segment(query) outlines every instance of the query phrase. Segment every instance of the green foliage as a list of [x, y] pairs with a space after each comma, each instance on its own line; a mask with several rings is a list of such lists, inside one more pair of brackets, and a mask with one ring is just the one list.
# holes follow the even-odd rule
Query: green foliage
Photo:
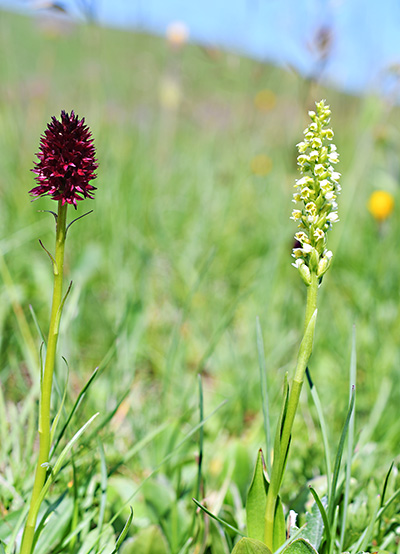
[[[258, 454], [256, 465], [254, 471], [253, 478], [249, 490], [246, 502], [247, 526], [248, 537], [263, 542], [265, 537], [265, 513], [267, 501], [267, 496], [269, 484], [264, 474], [264, 462], [261, 449]], [[277, 548], [285, 542], [286, 534], [285, 520], [284, 516], [283, 507], [279, 496], [275, 509], [274, 528], [274, 539]]]
[[296, 539], [286, 548], [283, 551], [284, 554], [318, 554], [317, 552], [309, 542], [303, 539]]
[[246, 503], [247, 525], [247, 530], [249, 538], [253, 538], [262, 541], [264, 540], [265, 512], [267, 496], [268, 484], [265, 478], [263, 468], [263, 460], [262, 451], [260, 450], [258, 455], [253, 477], [249, 490]]
[[271, 554], [271, 551], [260, 541], [255, 539], [249, 538], [242, 538], [236, 545], [231, 554]]
[[303, 533], [303, 537], [308, 540], [311, 545], [318, 551], [323, 536], [324, 526], [323, 520], [320, 509], [316, 503], [312, 505], [311, 511], [306, 513], [306, 524], [305, 529]]

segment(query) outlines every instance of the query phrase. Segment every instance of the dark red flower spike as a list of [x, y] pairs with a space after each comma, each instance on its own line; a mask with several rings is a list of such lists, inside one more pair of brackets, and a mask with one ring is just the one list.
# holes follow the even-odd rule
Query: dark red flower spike
[[32, 170], [36, 175], [35, 180], [39, 184], [30, 191], [31, 195], [37, 197], [49, 195], [55, 200], [61, 200], [62, 206], [66, 203], [77, 206], [77, 201], [87, 198], [94, 198], [93, 191], [97, 189], [89, 182], [97, 177], [95, 171], [98, 165], [95, 155], [95, 150], [90, 130], [84, 123], [86, 119], [79, 120], [72, 110], [70, 115], [62, 110], [60, 121], [53, 117], [40, 141], [40, 152], [36, 154], [39, 160]]

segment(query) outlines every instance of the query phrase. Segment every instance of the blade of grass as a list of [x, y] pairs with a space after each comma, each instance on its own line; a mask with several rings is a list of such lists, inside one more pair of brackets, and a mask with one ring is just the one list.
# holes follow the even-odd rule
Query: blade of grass
[[330, 450], [328, 433], [326, 424], [319, 396], [310, 375], [309, 368], [307, 368], [306, 371], [307, 380], [309, 385], [311, 394], [316, 408], [321, 430], [322, 438], [324, 446], [324, 453], [326, 470], [327, 480], [327, 484], [331, 483], [332, 479], [332, 474], [331, 457]]
[[332, 538], [331, 531], [327, 514], [325, 509], [317, 493], [313, 487], [309, 487], [309, 489], [316, 503], [321, 515], [324, 524], [325, 536], [327, 544], [330, 545], [332, 540]]
[[238, 529], [228, 523], [217, 516], [211, 512], [204, 506], [198, 501], [194, 498], [192, 498], [193, 502], [203, 511], [212, 518], [219, 523], [233, 531], [243, 537], [247, 536], [244, 534]]
[[107, 468], [105, 454], [103, 445], [99, 437], [98, 439], [98, 443], [100, 458], [101, 480], [100, 478], [101, 494], [100, 505], [99, 510], [98, 523], [97, 527], [99, 532], [99, 540], [101, 535], [103, 527], [107, 496], [107, 481], [108, 483]]
[[390, 476], [393, 468], [394, 466], [394, 462], [393, 460], [388, 471], [385, 478], [381, 496], [381, 507], [383, 506], [386, 493], [389, 479]]
[[[198, 467], [197, 480], [196, 491], [196, 495], [199, 496], [200, 492], [201, 485], [202, 479], [202, 470], [203, 450], [204, 428], [202, 425], [199, 430], [199, 450]], [[203, 391], [201, 375], [198, 375], [199, 397], [199, 415], [200, 423], [204, 418], [204, 410]]]
[[353, 386], [350, 403], [345, 422], [339, 443], [336, 457], [335, 462], [331, 486], [329, 496], [328, 515], [328, 519], [331, 525], [333, 523], [333, 519], [336, 503], [336, 491], [338, 480], [342, 456], [346, 437], [348, 429], [350, 422], [351, 415], [354, 408], [355, 396], [355, 389]]
[[[53, 421], [51, 428], [50, 443], [53, 443], [54, 437], [57, 427], [59, 421], [64, 407], [67, 393], [67, 389], [69, 380], [69, 366], [64, 357], [63, 359], [67, 368], [66, 380], [64, 386], [64, 390], [61, 399], [58, 411]], [[55, 384], [57, 381], [55, 377], [54, 382]]]
[[263, 339], [259, 316], [256, 319], [256, 325], [257, 347], [260, 373], [261, 393], [263, 416], [264, 431], [266, 444], [266, 457], [265, 457], [268, 476], [271, 477], [271, 435], [269, 413], [268, 387], [267, 384], [267, 372]]
[[115, 548], [112, 552], [111, 554], [116, 554], [118, 551], [128, 532], [133, 518], [133, 510], [131, 506], [130, 507], [130, 514], [116, 542]]
[[[201, 426], [199, 433], [199, 444], [198, 467], [197, 475], [196, 492], [196, 496], [200, 498], [200, 493], [202, 481], [202, 471], [203, 449], [204, 430]], [[204, 418], [204, 413], [203, 390], [201, 376], [202, 375], [198, 375], [199, 399], [199, 413], [200, 423]], [[193, 513], [192, 523], [190, 533], [192, 535], [195, 527], [196, 519], [196, 515], [197, 514]], [[203, 498], [205, 495], [204, 490], [203, 492]]]
[[[66, 489], [55, 501], [50, 504], [46, 510], [41, 518], [39, 523], [35, 531], [35, 537], [32, 550], [34, 551], [36, 546], [37, 541], [43, 530], [46, 525], [47, 525], [49, 516], [54, 512], [55, 512], [66, 496], [68, 491]], [[44, 548], [49, 548], [45, 544]]]
[[[355, 409], [355, 406], [350, 416], [348, 433], [347, 452], [346, 467], [344, 489], [344, 496], [342, 512], [342, 516], [339, 546], [340, 544], [340, 551], [343, 550], [344, 537], [346, 528], [348, 504], [349, 502], [349, 497], [351, 474], [351, 470], [354, 446]], [[351, 355], [350, 364], [350, 380], [349, 403], [350, 405], [352, 398], [353, 390], [356, 391], [356, 369], [357, 365], [356, 342], [356, 331], [355, 326], [353, 326]]]
[[[73, 530], [77, 527], [79, 519], [79, 495], [78, 490], [79, 492], [78, 481], [78, 472], [75, 465], [74, 456], [72, 456], [71, 460], [73, 476], [73, 511], [71, 521], [71, 530]], [[71, 541], [69, 549], [70, 554], [74, 554], [76, 550], [75, 546], [76, 544], [77, 536], [75, 535]]]
[[380, 508], [378, 513], [378, 517], [381, 517], [382, 515], [385, 511], [396, 499], [400, 494], [400, 487], [388, 500], [383, 507]]
[[32, 305], [29, 305], [30, 312], [35, 326], [38, 334], [41, 340], [41, 343], [45, 345], [46, 343], [46, 338], [42, 330], [38, 321], [38, 319]]
[[[393, 468], [394, 466], [394, 462], [393, 460], [388, 471], [385, 477], [381, 495], [380, 507], [381, 509], [384, 505], [388, 484], [389, 479]], [[378, 518], [378, 542], [379, 544], [382, 540], [382, 535], [381, 531], [382, 525], [382, 518], [381, 513]]]
[[98, 368], [95, 369], [87, 382], [81, 390], [76, 400], [66, 421], [57, 438], [55, 443], [52, 448], [50, 453], [50, 457], [52, 456], [60, 442], [65, 433], [72, 418], [78, 408], [86, 393], [98, 373]]

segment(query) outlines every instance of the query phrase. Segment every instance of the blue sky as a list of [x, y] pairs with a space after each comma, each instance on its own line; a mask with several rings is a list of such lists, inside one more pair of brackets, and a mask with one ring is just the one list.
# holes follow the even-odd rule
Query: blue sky
[[[314, 71], [317, 61], [315, 50], [309, 49], [319, 28], [329, 27], [334, 35], [328, 63], [324, 70], [325, 79], [336, 86], [352, 92], [360, 92], [371, 89], [382, 90], [390, 81], [387, 75], [388, 68], [400, 62], [400, 0], [308, 0], [92, 0], [100, 22], [105, 25], [144, 29], [159, 34], [164, 34], [167, 27], [172, 21], [182, 21], [188, 26], [191, 40], [204, 44], [225, 48], [263, 60], [293, 66], [307, 76]], [[29, 0], [0, 0], [0, 6], [17, 7], [29, 7]], [[63, 5], [76, 9], [80, 0], [59, 0]]]

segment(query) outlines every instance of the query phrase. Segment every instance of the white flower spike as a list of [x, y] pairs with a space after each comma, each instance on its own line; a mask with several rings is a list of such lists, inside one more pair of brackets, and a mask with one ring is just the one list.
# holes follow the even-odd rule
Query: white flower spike
[[292, 219], [298, 223], [298, 227], [301, 231], [295, 234], [296, 244], [293, 250], [293, 256], [297, 261], [292, 265], [298, 269], [305, 283], [309, 284], [310, 271], [316, 273], [318, 278], [322, 277], [329, 267], [332, 259], [332, 252], [326, 249], [326, 234], [334, 222], [338, 221], [336, 197], [341, 191], [339, 183], [340, 173], [335, 171], [333, 165], [339, 161], [339, 156], [335, 145], [331, 143], [334, 136], [332, 129], [328, 128], [331, 112], [324, 100], [316, 103], [316, 111], [310, 111], [309, 115], [312, 121], [304, 132], [304, 140], [297, 144], [299, 154], [297, 160], [301, 177], [296, 180], [294, 187], [293, 201], [297, 206], [292, 212]]

